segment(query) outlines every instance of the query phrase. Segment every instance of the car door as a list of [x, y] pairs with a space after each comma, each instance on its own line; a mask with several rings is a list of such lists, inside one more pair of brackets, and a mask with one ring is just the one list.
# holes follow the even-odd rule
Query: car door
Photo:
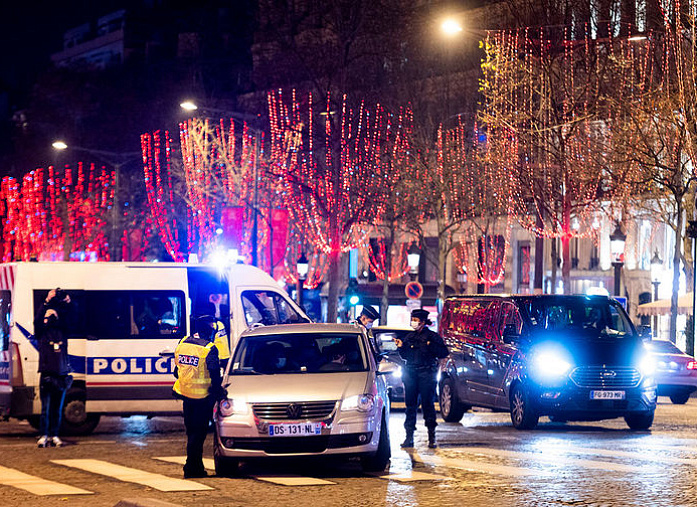
[[517, 351], [516, 347], [512, 344], [503, 341], [503, 336], [506, 326], [513, 326], [517, 334], [521, 333], [523, 321], [517, 308], [512, 302], [503, 302], [498, 318], [493, 327], [488, 357], [488, 366], [489, 392], [492, 399], [493, 406], [504, 408], [508, 407], [508, 401], [505, 397], [505, 383], [508, 371], [513, 357]]
[[467, 310], [467, 316], [461, 339], [462, 346], [460, 360], [461, 366], [458, 366], [458, 378], [464, 388], [466, 398], [462, 400], [476, 405], [489, 406], [492, 402], [488, 378], [488, 361], [490, 342], [488, 330], [492, 317], [498, 310], [498, 302], [485, 300], [468, 302], [470, 306]]

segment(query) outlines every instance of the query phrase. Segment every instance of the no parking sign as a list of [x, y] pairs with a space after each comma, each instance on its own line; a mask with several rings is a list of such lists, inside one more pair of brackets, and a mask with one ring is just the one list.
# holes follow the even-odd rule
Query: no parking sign
[[410, 299], [420, 299], [423, 294], [423, 287], [419, 282], [413, 281], [405, 284], [405, 295]]

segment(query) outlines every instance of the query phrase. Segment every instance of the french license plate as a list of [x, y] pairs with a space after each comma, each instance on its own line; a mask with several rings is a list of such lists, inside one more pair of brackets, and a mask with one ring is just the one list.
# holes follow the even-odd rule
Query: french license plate
[[590, 399], [597, 400], [621, 400], [625, 399], [625, 391], [618, 391], [598, 390], [590, 391]]
[[317, 423], [295, 423], [293, 424], [275, 424], [269, 425], [269, 436], [274, 437], [312, 436], [321, 434], [321, 424]]

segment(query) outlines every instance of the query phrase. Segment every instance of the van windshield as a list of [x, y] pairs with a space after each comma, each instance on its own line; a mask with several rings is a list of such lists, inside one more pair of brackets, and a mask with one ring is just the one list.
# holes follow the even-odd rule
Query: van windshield
[[576, 296], [578, 297], [543, 297], [526, 299], [522, 302], [521, 307], [526, 315], [527, 323], [534, 332], [546, 332], [575, 331], [568, 335], [571, 338], [621, 338], [633, 334], [633, 329], [629, 320], [618, 303], [610, 299]]
[[368, 371], [366, 351], [360, 334], [320, 333], [310, 334], [274, 334], [242, 337], [236, 349], [229, 375], [259, 374], [271, 374], [324, 373]]

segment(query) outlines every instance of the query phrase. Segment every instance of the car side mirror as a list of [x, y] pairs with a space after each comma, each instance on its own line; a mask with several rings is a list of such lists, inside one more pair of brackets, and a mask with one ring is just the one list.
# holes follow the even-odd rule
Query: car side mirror
[[517, 326], [514, 324], [508, 324], [504, 327], [502, 339], [504, 343], [513, 344], [519, 342], [521, 338], [520, 334], [517, 331]]
[[392, 362], [388, 361], [381, 361], [378, 366], [377, 375], [389, 375], [393, 374], [398, 371], [399, 367], [398, 365]]

